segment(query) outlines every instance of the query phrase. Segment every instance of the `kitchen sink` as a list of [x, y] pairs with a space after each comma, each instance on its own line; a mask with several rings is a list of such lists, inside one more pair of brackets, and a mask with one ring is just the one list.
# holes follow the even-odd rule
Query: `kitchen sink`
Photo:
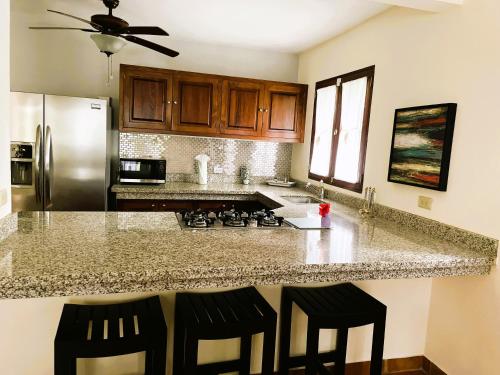
[[298, 204], [309, 204], [320, 203], [324, 203], [323, 201], [317, 198], [310, 196], [282, 196], [280, 197], [290, 202]]

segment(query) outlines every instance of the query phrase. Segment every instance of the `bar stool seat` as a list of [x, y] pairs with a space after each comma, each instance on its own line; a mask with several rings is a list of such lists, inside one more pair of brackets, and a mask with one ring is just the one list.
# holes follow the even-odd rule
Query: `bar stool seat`
[[146, 351], [146, 375], [165, 375], [166, 358], [167, 329], [158, 295], [145, 299], [124, 303], [100, 305], [87, 305], [65, 304], [63, 310], [54, 342], [55, 375], [76, 375], [76, 358], [86, 358], [107, 357]]
[[[242, 374], [248, 374], [250, 370], [250, 363], [252, 335], [264, 332], [264, 343], [262, 363], [262, 374], [273, 374], [277, 314], [255, 288], [250, 287], [240, 289], [213, 293], [177, 293], [175, 311], [174, 356], [174, 375], [189, 374], [214, 374], [238, 371]], [[241, 338], [240, 359], [200, 365], [197, 364], [198, 346], [198, 340], [219, 340], [231, 338]]]
[[[323, 364], [334, 362], [334, 375], [343, 375], [345, 371], [345, 362], [348, 334], [348, 329], [369, 324], [374, 324], [370, 375], [381, 375], [382, 367], [386, 313], [386, 306], [367, 293], [350, 283], [344, 283], [325, 287], [284, 287], [282, 294], [280, 341], [279, 371], [280, 375], [287, 374], [289, 369], [306, 365], [306, 374], [313, 374], [327, 371]], [[308, 316], [306, 355], [290, 357], [291, 315], [293, 302]], [[318, 353], [319, 329], [337, 329], [337, 344], [335, 350], [324, 353]]]

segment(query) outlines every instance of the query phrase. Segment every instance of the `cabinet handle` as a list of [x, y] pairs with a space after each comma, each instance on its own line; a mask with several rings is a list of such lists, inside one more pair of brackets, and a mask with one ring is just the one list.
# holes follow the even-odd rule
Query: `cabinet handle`
[[153, 207], [157, 206], [155, 204], [151, 204], [152, 208]]
[[263, 111], [267, 113], [268, 111], [268, 109], [263, 109], [265, 110]]
[[263, 112], [265, 110], [263, 108], [259, 108], [258, 110], [259, 112]]
[[174, 101], [173, 104], [177, 105], [179, 103], [176, 101]]
[[171, 104], [171, 103], [170, 99], [168, 102], [167, 100], [167, 104]]

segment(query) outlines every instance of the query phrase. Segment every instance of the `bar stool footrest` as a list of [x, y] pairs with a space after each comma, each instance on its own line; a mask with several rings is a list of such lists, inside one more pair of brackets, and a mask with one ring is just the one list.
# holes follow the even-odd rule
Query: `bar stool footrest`
[[[321, 353], [319, 353], [318, 356], [321, 363], [334, 363], [337, 358], [337, 351], [335, 350]], [[289, 362], [290, 368], [294, 368], [298, 367], [305, 366], [306, 360], [306, 356], [304, 355], [298, 355], [296, 356], [292, 356], [289, 358]]]
[[236, 372], [240, 370], [242, 361], [239, 358], [234, 360], [230, 360], [213, 363], [199, 364], [197, 368], [197, 373], [204, 374], [221, 374], [231, 372]]

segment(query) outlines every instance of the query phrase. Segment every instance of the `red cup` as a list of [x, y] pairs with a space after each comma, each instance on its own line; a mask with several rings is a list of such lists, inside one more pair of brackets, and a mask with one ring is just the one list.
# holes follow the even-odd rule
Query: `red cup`
[[319, 205], [319, 215], [323, 217], [327, 216], [330, 212], [330, 207], [331, 207], [330, 203], [322, 203], [320, 204]]

